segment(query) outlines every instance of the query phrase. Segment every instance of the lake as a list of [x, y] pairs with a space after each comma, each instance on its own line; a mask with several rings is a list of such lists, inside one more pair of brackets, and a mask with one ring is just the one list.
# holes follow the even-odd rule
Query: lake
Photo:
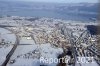
[[[73, 4], [76, 6], [72, 6], [73, 5], [72, 3], [69, 7], [68, 3], [67, 5], [65, 4], [55, 4], [57, 5], [53, 4], [48, 4], [50, 5], [46, 4], [43, 4], [35, 3], [35, 6], [34, 3], [25, 3], [21, 2], [23, 3], [16, 2], [18, 3], [14, 2], [13, 3], [11, 2], [0, 2], [0, 13], [1, 17], [3, 15], [18, 16], [26, 16], [41, 17], [55, 18], [57, 19], [72, 20], [78, 20], [87, 21], [91, 21], [91, 18], [96, 18], [97, 14], [96, 11], [94, 11], [95, 8], [96, 10], [97, 8], [95, 4], [92, 4], [92, 6], [88, 7], [89, 4], [88, 3], [86, 7], [85, 5], [87, 4], [82, 4], [85, 6], [80, 6], [80, 4]], [[75, 5], [79, 5], [77, 6]], [[94, 6], [94, 9], [93, 9], [93, 8]]]

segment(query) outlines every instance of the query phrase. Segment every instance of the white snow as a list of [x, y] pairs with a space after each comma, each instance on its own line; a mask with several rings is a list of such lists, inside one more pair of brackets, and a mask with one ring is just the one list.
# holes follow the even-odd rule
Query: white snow
[[44, 58], [48, 59], [48, 61], [49, 62], [44, 62], [43, 64], [50, 66], [56, 66], [57, 64], [57, 63], [53, 61], [54, 62], [49, 61], [51, 59], [57, 59], [58, 55], [63, 53], [63, 49], [61, 48], [52, 48], [50, 44], [45, 44], [47, 45], [43, 44], [40, 46], [41, 52], [41, 57]]
[[40, 66], [40, 62], [39, 64], [40, 61], [37, 59], [18, 59], [17, 58], [16, 63], [12, 64], [8, 64], [7, 66]]
[[11, 44], [9, 47], [5, 47], [7, 46], [0, 48], [0, 66], [5, 60], [7, 55], [11, 50], [13, 47]]
[[38, 45], [40, 44], [34, 45], [21, 45], [23, 46], [20, 45], [18, 46], [10, 60], [14, 60], [15, 58], [15, 63], [11, 64], [10, 65], [10, 61], [7, 65], [8, 66], [40, 66], [41, 64], [51, 66], [56, 66], [57, 63], [44, 63], [40, 62], [40, 59], [35, 57], [36, 58], [27, 58], [29, 59], [25, 58], [20, 57], [22, 58], [17, 58], [17, 56], [26, 54], [27, 53], [35, 50], [39, 50], [38, 53], [39, 51], [40, 55], [37, 54], [38, 57], [39, 55], [41, 59], [41, 57], [50, 58], [55, 58], [53, 59], [58, 58], [56, 57], [64, 51], [60, 48], [56, 48], [50, 47], [52, 46], [48, 43], [49, 44], [44, 44]]
[[17, 57], [17, 56], [25, 54], [31, 51], [35, 51], [33, 50], [37, 49], [37, 45], [18, 45], [18, 46], [13, 55], [11, 58], [12, 59], [18, 58]]
[[40, 45], [41, 53], [42, 57], [45, 56], [43, 57], [52, 58], [58, 58], [56, 57], [64, 51], [60, 48], [52, 48], [50, 44], [48, 43], [49, 44], [44, 44]]
[[34, 40], [31, 39], [29, 40], [25, 38], [21, 38], [20, 40], [20, 44], [35, 44]]
[[11, 32], [3, 28], [0, 28], [0, 34], [4, 34], [11, 33]]
[[[2, 28], [0, 28], [0, 38], [5, 40], [5, 42], [12, 42], [14, 44], [16, 40], [16, 36], [6, 29]], [[14, 46], [10, 44], [8, 45], [0, 45], [0, 66], [5, 60], [7, 55], [11, 50], [13, 47]]]
[[16, 40], [16, 36], [6, 29], [2, 28], [0, 28], [0, 38], [4, 39], [6, 42], [12, 42], [12, 44], [14, 44]]
[[12, 42], [12, 44], [14, 44], [16, 40], [16, 36], [13, 34], [2, 34], [1, 37], [3, 40], [4, 38], [6, 42]]

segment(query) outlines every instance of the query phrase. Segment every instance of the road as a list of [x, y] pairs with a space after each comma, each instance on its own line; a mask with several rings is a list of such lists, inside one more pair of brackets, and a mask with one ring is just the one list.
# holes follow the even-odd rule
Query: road
[[[73, 35], [71, 30], [67, 28], [67, 29], [65, 25], [63, 27], [66, 30], [63, 30], [64, 33], [63, 33], [65, 35], [65, 38], [68, 38], [70, 42], [71, 45], [71, 49], [72, 49], [73, 57], [74, 57], [74, 63], [72, 64], [72, 66], [77, 66], [77, 65], [76, 65], [77, 63], [76, 62], [77, 61], [77, 54], [79, 52], [79, 56], [81, 56], [81, 57], [86, 57], [81, 55], [84, 55], [84, 53], [81, 52], [79, 50], [75, 50], [78, 48], [77, 45], [80, 44], [80, 41], [78, 41], [78, 40], [82, 40], [83, 37], [82, 36], [85, 32], [82, 33], [78, 39], [78, 40], [75, 40], [75, 37]], [[13, 47], [10, 52], [8, 53], [8, 55], [6, 56], [6, 59], [5, 62], [2, 64], [2, 66], [6, 66], [10, 59], [13, 54], [15, 51], [17, 47], [19, 45], [19, 38], [17, 34], [11, 30], [6, 28], [4, 28], [10, 31], [16, 35], [16, 41]], [[34, 36], [32, 35], [32, 33], [30, 35], [34, 41], [36, 41], [34, 40]], [[78, 64], [78, 66], [84, 66], [84, 65], [82, 65], [81, 63]], [[95, 62], [95, 66], [97, 66], [97, 63]], [[85, 65], [85, 66], [88, 66], [89, 64]], [[86, 49], [91, 51], [90, 49]], [[25, 31], [28, 32], [24, 29]], [[82, 38], [80, 39], [80, 38]], [[85, 53], [85, 54], [87, 54]], [[35, 42], [36, 43], [36, 42]], [[82, 49], [81, 50], [82, 50]], [[82, 54], [81, 54], [82, 53]]]
[[[84, 66], [82, 63], [78, 63], [79, 64], [77, 65], [76, 65], [77, 63], [76, 64], [77, 58], [78, 57], [77, 54], [79, 52], [79, 55], [79, 56], [84, 57], [87, 57], [85, 56], [84, 55], [84, 54], [85, 53], [81, 52], [78, 50], [75, 49], [80, 48], [76, 46], [79, 44], [81, 44], [81, 42], [80, 41], [86, 36], [82, 37], [83, 34], [84, 36], [84, 33], [87, 34], [85, 33], [86, 31], [83, 32], [78, 39], [79, 40], [75, 40], [75, 37], [73, 35], [71, 30], [65, 27], [67, 26], [63, 25], [63, 29], [64, 27], [63, 32], [65, 33], [62, 33], [66, 36], [65, 37], [69, 39], [71, 46], [72, 44], [72, 49], [74, 60], [73, 66], [78, 66]], [[99, 65], [95, 62], [95, 64], [93, 65], [97, 66]], [[87, 66], [90, 64], [85, 64], [85, 66]], [[83, 51], [85, 51], [81, 49], [81, 48], [79, 49]], [[92, 65], [91, 63], [90, 65]], [[87, 50], [88, 50], [88, 49], [87, 48]], [[94, 59], [94, 61], [95, 61], [95, 60]]]
[[68, 30], [64, 24], [63, 28], [66, 29], [62, 31], [65, 33], [63, 33], [66, 39], [68, 38], [70, 42], [73, 55], [74, 59], [74, 64], [73, 62], [72, 66], [75, 66], [76, 58], [77, 60], [76, 53], [77, 52], [75, 46], [74, 48], [75, 42], [73, 41], [74, 37], [73, 38], [72, 33], [69, 29]]
[[0, 66], [6, 66], [10, 59], [16, 49], [18, 44], [19, 44], [19, 38], [16, 33], [9, 29], [5, 28], [3, 29], [6, 29], [15, 34], [16, 36], [16, 40], [14, 45], [10, 52], [7, 54], [6, 59], [2, 65]]

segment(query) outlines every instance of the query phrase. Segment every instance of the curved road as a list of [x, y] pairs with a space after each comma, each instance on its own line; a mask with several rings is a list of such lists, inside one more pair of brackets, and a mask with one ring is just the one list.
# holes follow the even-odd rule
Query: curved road
[[6, 59], [2, 65], [0, 66], [6, 66], [10, 59], [16, 49], [18, 44], [19, 44], [19, 38], [16, 33], [9, 29], [5, 28], [3, 29], [6, 29], [15, 34], [16, 36], [16, 40], [14, 45], [10, 52], [7, 54]]

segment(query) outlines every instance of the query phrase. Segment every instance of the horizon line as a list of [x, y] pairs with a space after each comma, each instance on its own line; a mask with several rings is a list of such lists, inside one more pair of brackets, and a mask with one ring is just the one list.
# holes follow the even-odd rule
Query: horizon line
[[[100, 2], [52, 2], [40, 1], [25, 1], [21, 0], [18, 0], [14, 1], [11, 2], [17, 2], [15, 1], [20, 2], [30, 2], [43, 3], [100, 3]], [[8, 2], [12, 0], [7, 0], [6, 1], [6, 2], [9, 1]], [[5, 0], [0, 0], [1, 1], [5, 1]]]

